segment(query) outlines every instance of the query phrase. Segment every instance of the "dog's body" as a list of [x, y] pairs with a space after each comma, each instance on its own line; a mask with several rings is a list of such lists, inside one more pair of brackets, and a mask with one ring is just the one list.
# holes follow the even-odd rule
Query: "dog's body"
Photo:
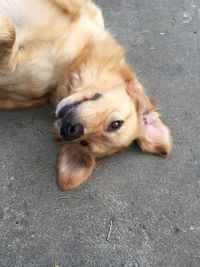
[[100, 9], [89, 0], [0, 0], [0, 108], [12, 108], [37, 106], [49, 102], [56, 106], [56, 114], [57, 120], [56, 127], [58, 135], [67, 142], [62, 143], [57, 165], [58, 173], [58, 184], [61, 189], [68, 189], [77, 186], [88, 177], [95, 166], [95, 159], [120, 151], [130, 145], [133, 140], [137, 139], [143, 150], [164, 154], [168, 154], [170, 150], [170, 143], [169, 130], [161, 120], [155, 106], [144, 92], [142, 87], [125, 63], [122, 49], [104, 28], [104, 23]]
[[[0, 3], [0, 15], [4, 15], [0, 19], [0, 43], [5, 42], [7, 37], [9, 42], [13, 42], [14, 35], [16, 34], [16, 38], [9, 56], [2, 55], [1, 58], [6, 57], [1, 64], [0, 79], [0, 88], [3, 89], [3, 97], [8, 96], [7, 103], [7, 107], [20, 107], [23, 105], [21, 101], [25, 101], [25, 106], [29, 104], [34, 106], [34, 100], [38, 99], [38, 105], [40, 101], [38, 98], [45, 95], [57, 85], [64, 68], [73, 61], [75, 57], [79, 55], [86, 44], [89, 38], [94, 38], [103, 28], [103, 22], [100, 11], [94, 6], [90, 5], [91, 10], [87, 10], [87, 5], [82, 7], [76, 7], [75, 14], [79, 12], [81, 8], [84, 9], [83, 15], [79, 14], [80, 18], [73, 22], [73, 14], [66, 14], [63, 9], [57, 5], [57, 1], [41, 0], [2, 0]], [[2, 104], [6, 107], [6, 101]], [[71, 1], [65, 1], [66, 3]]]

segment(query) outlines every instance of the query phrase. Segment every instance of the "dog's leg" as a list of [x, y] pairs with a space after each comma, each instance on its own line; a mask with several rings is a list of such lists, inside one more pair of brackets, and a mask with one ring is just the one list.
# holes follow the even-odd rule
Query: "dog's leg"
[[103, 29], [104, 27], [104, 22], [103, 18], [102, 13], [99, 7], [91, 1], [89, 0], [51, 0], [51, 2], [59, 7], [64, 12], [74, 21], [74, 20], [78, 19], [83, 11], [90, 16], [95, 23], [101, 28]]
[[[12, 23], [7, 19], [1, 16], [0, 17], [0, 83], [8, 77], [12, 77], [14, 77], [15, 73], [15, 68], [19, 60], [18, 47], [16, 40], [16, 34], [15, 29]], [[0, 109], [4, 109], [27, 108], [40, 106], [46, 104], [49, 100], [49, 96], [45, 95], [40, 97], [39, 95], [31, 95], [27, 89], [28, 93], [22, 93], [21, 89], [13, 91], [8, 91], [5, 89], [0, 89]], [[26, 63], [27, 60], [26, 56], [27, 52], [23, 53], [25, 54], [20, 53], [20, 59], [25, 58], [24, 62]], [[4, 88], [4, 84], [2, 84], [1, 88]], [[13, 82], [14, 78], [12, 78]]]
[[0, 110], [3, 109], [8, 109], [27, 108], [36, 107], [44, 105], [48, 103], [49, 103], [50, 96], [51, 95], [47, 93], [46, 95], [40, 97], [28, 96], [16, 93], [16, 92], [11, 91], [11, 92], [1, 89], [0, 90]]
[[48, 103], [48, 98], [49, 97], [45, 96], [37, 99], [17, 100], [13, 99], [14, 98], [4, 97], [0, 98], [0, 109], [10, 109], [27, 108], [36, 107], [44, 105]]
[[12, 23], [7, 19], [1, 16], [0, 17], [0, 71], [6, 70], [10, 70], [12, 68], [13, 60], [15, 56], [17, 48], [16, 49], [17, 46], [15, 41], [16, 39], [16, 35], [14, 27]]

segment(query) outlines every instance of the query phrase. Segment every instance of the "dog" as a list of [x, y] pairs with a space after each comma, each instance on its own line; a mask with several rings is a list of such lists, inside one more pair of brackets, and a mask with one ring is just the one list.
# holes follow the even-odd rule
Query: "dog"
[[55, 108], [56, 119], [54, 129], [56, 135], [61, 142], [57, 163], [57, 184], [61, 190], [65, 190], [75, 188], [88, 178], [96, 167], [98, 159], [108, 156], [126, 149], [135, 139], [143, 151], [166, 155], [170, 153], [171, 149], [170, 130], [163, 121], [154, 102], [148, 97], [133, 71], [128, 66], [125, 61], [124, 50], [105, 28], [101, 10], [92, 1], [84, 0], [0, 0], [0, 109], [36, 107], [50, 102]]

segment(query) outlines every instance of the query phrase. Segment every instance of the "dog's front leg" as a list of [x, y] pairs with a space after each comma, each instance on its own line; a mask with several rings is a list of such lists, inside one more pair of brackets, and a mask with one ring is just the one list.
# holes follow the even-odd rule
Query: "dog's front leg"
[[15, 57], [17, 48], [16, 41], [16, 36], [15, 29], [12, 23], [7, 19], [1, 16], [0, 17], [0, 72], [9, 70], [13, 68], [13, 61]]

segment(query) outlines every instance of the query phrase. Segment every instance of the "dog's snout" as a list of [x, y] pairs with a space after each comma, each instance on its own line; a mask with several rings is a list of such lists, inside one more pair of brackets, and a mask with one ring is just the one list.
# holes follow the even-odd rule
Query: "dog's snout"
[[84, 128], [82, 124], [77, 124], [73, 125], [69, 123], [63, 123], [63, 124], [60, 129], [60, 133], [63, 139], [67, 141], [72, 141], [77, 139], [82, 136], [84, 132]]

